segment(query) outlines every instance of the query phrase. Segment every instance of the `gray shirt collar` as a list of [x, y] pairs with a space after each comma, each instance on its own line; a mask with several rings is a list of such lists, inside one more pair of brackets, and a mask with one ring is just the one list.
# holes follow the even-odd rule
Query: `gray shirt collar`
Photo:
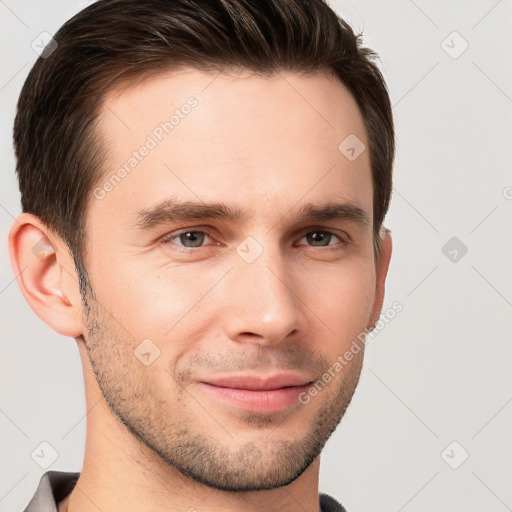
[[[81, 473], [75, 472], [47, 471], [41, 478], [37, 489], [33, 497], [26, 508], [24, 512], [58, 512], [58, 503], [68, 495], [74, 487]], [[319, 499], [322, 512], [346, 512], [345, 508], [333, 498], [327, 494], [319, 493]]]

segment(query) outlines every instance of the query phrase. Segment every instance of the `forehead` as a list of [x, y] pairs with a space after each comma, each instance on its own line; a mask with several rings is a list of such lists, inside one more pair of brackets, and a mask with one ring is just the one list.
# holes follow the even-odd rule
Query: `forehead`
[[92, 201], [92, 208], [100, 208], [102, 214], [115, 216], [122, 213], [132, 217], [138, 211], [169, 196], [208, 201], [220, 200], [277, 215], [279, 208], [287, 209], [305, 199], [350, 200], [371, 213], [372, 191], [369, 151], [364, 150], [356, 160], [349, 160], [343, 150], [343, 140], [357, 140], [358, 149], [368, 147], [363, 119], [355, 99], [338, 79], [319, 74], [305, 75], [284, 71], [266, 76], [244, 73], [206, 73], [192, 68], [164, 73], [135, 85], [112, 91], [105, 99], [100, 116], [99, 130], [108, 150], [103, 177], [96, 185], [107, 191], [101, 201]]

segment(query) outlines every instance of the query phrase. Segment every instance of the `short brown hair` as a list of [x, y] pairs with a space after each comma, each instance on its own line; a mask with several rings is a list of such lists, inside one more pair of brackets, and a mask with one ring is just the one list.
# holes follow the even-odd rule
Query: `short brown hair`
[[389, 206], [392, 187], [392, 170], [395, 148], [392, 111], [386, 84], [374, 60], [379, 57], [372, 50], [362, 47], [362, 34], [355, 35], [351, 27], [332, 10], [324, 0], [160, 0], [99, 0], [86, 8], [65, 23], [54, 36], [55, 44], [39, 57], [27, 77], [19, 98], [14, 126], [14, 142], [23, 211], [33, 213], [66, 242], [74, 258], [82, 286], [86, 276], [84, 261], [86, 207], [91, 191], [102, 175], [104, 148], [95, 128], [101, 105], [107, 93], [115, 87], [180, 67], [190, 67], [205, 71], [218, 71], [239, 68], [263, 74], [285, 70], [305, 73], [326, 72], [337, 76], [353, 95], [362, 113], [368, 137], [374, 194], [373, 238], [376, 260], [380, 252], [380, 229]]

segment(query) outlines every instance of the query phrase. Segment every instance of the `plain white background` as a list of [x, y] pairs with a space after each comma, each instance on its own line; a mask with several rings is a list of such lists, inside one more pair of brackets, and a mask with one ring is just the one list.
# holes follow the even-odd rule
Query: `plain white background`
[[[512, 133], [512, 4], [510, 0], [451, 1], [413, 0], [333, 1], [329, 2], [381, 56], [381, 65], [393, 101], [398, 145], [392, 205], [385, 224], [392, 230], [394, 250], [389, 272], [384, 310], [398, 300], [404, 309], [368, 343], [365, 365], [353, 402], [322, 456], [320, 490], [332, 494], [352, 512], [475, 511], [497, 512], [512, 510], [512, 376], [511, 367], [512, 253], [512, 182], [510, 137]], [[42, 32], [53, 33], [88, 2], [75, 0], [48, 1], [2, 0], [0, 4], [1, 71], [0, 78], [0, 137], [2, 161], [0, 209], [1, 392], [0, 401], [0, 511], [20, 511], [27, 505], [44, 471], [30, 455], [43, 442], [49, 443], [59, 455], [50, 469], [79, 471], [83, 455], [86, 415], [80, 362], [74, 340], [58, 335], [38, 319], [22, 298], [9, 265], [6, 234], [20, 208], [12, 144], [12, 126], [17, 98], [26, 77], [37, 56], [30, 44]]]

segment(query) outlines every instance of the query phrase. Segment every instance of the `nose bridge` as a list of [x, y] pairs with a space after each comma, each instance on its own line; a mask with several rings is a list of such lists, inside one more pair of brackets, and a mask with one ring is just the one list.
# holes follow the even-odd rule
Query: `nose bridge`
[[303, 332], [304, 320], [300, 301], [296, 294], [296, 283], [292, 280], [293, 274], [287, 266], [285, 258], [277, 244], [270, 245], [269, 236], [265, 244], [251, 240], [247, 240], [238, 247], [236, 261], [230, 280], [231, 307], [234, 316], [228, 319], [230, 327], [230, 336], [234, 339], [252, 334], [252, 340], [264, 344], [276, 343], [295, 331]]

